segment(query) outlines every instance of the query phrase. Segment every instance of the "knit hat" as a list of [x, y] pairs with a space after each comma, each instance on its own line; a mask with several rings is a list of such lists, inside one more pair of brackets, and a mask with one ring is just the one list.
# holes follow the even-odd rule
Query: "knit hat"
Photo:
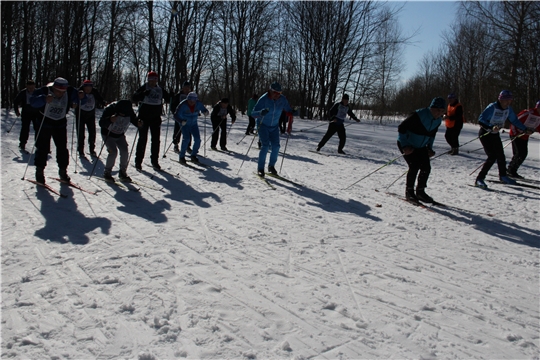
[[66, 91], [69, 85], [68, 81], [65, 79], [61, 77], [59, 77], [54, 80], [53, 87], [54, 88], [61, 91]]
[[86, 86], [93, 86], [93, 82], [90, 80], [84, 80], [83, 83], [82, 87], [83, 85], [83, 87]]
[[35, 82], [32, 80], [28, 80], [26, 83], [26, 85], [35, 85]]
[[273, 84], [272, 82], [270, 89], [276, 92], [280, 93], [282, 92], [282, 88], [280, 84], [278, 82], [274, 82]]
[[349, 95], [347, 94], [343, 94], [342, 99], [347, 100], [349, 100]]
[[457, 97], [454, 93], [450, 93], [447, 97], [449, 99], [457, 99]]
[[116, 112], [119, 113], [126, 115], [130, 114], [132, 110], [133, 110], [131, 101], [127, 100], [121, 100], [116, 103], [115, 108]]
[[191, 83], [189, 81], [185, 81], [182, 85], [182, 87], [186, 87], [187, 86], [191, 87]]
[[198, 96], [196, 92], [190, 92], [187, 96], [187, 100], [191, 100], [196, 101], [198, 100]]
[[434, 108], [445, 109], [446, 107], [446, 102], [443, 98], [439, 97], [437, 97], [433, 99], [430, 105], [430, 108]]
[[513, 96], [511, 92], [508, 90], [502, 90], [499, 95], [498, 98], [498, 100], [513, 100]]
[[147, 78], [149, 80], [158, 80], [158, 74], [154, 71], [150, 71], [149, 73], [148, 71]]
[[227, 98], [222, 98], [221, 101], [221, 103], [227, 103], [228, 104], [229, 103], [229, 99]]

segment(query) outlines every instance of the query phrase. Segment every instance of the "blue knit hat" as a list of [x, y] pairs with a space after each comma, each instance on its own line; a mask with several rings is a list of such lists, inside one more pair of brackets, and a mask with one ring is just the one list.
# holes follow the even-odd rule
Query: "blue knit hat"
[[271, 87], [270, 87], [273, 91], [281, 93], [282, 92], [282, 88], [280, 84], [277, 82], [273, 82], [275, 83], [272, 83]]
[[433, 99], [430, 105], [430, 108], [434, 108], [445, 109], [446, 107], [446, 102], [443, 98], [439, 97], [437, 97]]
[[499, 95], [498, 98], [498, 100], [513, 100], [513, 96], [511, 92], [508, 90], [502, 90]]
[[457, 97], [454, 93], [450, 93], [447, 97], [449, 99], [457, 99]]
[[190, 92], [187, 96], [187, 100], [191, 100], [196, 101], [198, 100], [198, 96], [197, 93], [193, 92]]

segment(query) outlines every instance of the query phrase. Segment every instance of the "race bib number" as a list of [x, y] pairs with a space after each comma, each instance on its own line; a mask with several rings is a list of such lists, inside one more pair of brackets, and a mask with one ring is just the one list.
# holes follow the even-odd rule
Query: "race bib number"
[[509, 111], [508, 109], [504, 110], [498, 109], [494, 109], [494, 113], [490, 121], [490, 125], [502, 127], [505, 121], [508, 117]]
[[116, 134], [121, 134], [125, 133], [130, 125], [130, 117], [124, 116], [117, 116], [116, 121], [109, 126], [109, 131]]
[[146, 87], [150, 90], [150, 93], [146, 96], [145, 97], [142, 102], [149, 105], [161, 105], [162, 101], [163, 93], [162, 95], [162, 90], [159, 86], [155, 86], [157, 87], [151, 88]]
[[540, 127], [540, 116], [535, 116], [537, 115], [530, 114], [524, 124], [527, 128], [531, 128], [536, 129], [539, 125]]
[[95, 106], [95, 99], [93, 95], [91, 94], [86, 94], [87, 100], [85, 104], [83, 105], [81, 105], [81, 110], [86, 111], [90, 111], [94, 110]]
[[349, 109], [349, 107], [344, 105], [340, 104], [338, 108], [338, 113], [337, 111], [336, 117], [341, 120], [345, 120], [346, 117]]
[[49, 103], [46, 107], [46, 111], [44, 115], [48, 118], [55, 120], [60, 120], [64, 119], [66, 115], [68, 102], [68, 98], [67, 93], [64, 93], [62, 97], [58, 98], [54, 97], [52, 102]]

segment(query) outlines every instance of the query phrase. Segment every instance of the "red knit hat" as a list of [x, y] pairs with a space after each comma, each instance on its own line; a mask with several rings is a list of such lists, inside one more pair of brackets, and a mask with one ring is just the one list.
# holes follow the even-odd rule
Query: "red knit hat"
[[69, 85], [68, 81], [65, 78], [59, 77], [54, 80], [53, 87], [54, 88], [61, 91], [66, 91]]
[[149, 73], [148, 71], [147, 78], [149, 80], [157, 80], [158, 78], [158, 74], [154, 71], [150, 71]]
[[93, 82], [90, 80], [84, 80], [83, 82], [83, 86], [93, 86]]

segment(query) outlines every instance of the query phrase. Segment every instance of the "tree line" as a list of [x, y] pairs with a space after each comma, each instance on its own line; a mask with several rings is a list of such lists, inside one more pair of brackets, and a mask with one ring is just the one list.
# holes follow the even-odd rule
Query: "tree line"
[[428, 103], [432, 97], [456, 92], [463, 101], [469, 117], [473, 117], [504, 88], [514, 91], [518, 108], [534, 102], [539, 93], [538, 47], [539, 29], [539, 2], [462, 2], [454, 24], [446, 33], [439, 52], [426, 55], [421, 64], [422, 71], [404, 84], [398, 83], [404, 63], [402, 52], [414, 35], [404, 35], [397, 19], [401, 8], [394, 3], [371, 1], [305, 1], [286, 2], [262, 1], [2, 1], [2, 62], [1, 107], [9, 107], [16, 93], [24, 87], [28, 78], [43, 86], [60, 75], [76, 86], [90, 78], [107, 101], [126, 99], [144, 82], [149, 70], [159, 72], [161, 86], [177, 93], [184, 81], [190, 81], [204, 103], [211, 104], [226, 96], [239, 111], [246, 111], [248, 99], [255, 93], [262, 94], [274, 80], [281, 83], [291, 103], [299, 107], [301, 117], [325, 118], [331, 104], [347, 92], [356, 109], [369, 109], [381, 116], [398, 113], [405, 114]]

